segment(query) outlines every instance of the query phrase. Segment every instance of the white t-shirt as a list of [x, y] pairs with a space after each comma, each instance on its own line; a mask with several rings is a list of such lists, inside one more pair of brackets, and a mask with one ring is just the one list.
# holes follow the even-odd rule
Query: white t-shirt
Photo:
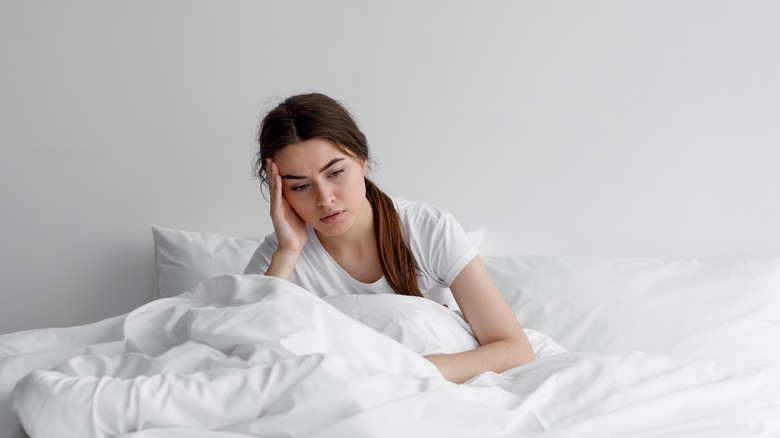
[[[418, 271], [418, 286], [425, 297], [446, 305], [452, 309], [458, 308], [448, 288], [460, 272], [477, 254], [477, 250], [468, 235], [451, 214], [429, 204], [391, 197], [398, 212], [406, 243], [414, 258]], [[327, 296], [351, 294], [395, 293], [384, 276], [373, 283], [363, 283], [351, 277], [324, 249], [312, 228], [307, 225], [308, 236], [307, 241], [299, 257], [290, 281], [319, 296]], [[275, 232], [265, 238], [253, 255], [243, 274], [264, 274], [278, 245]]]

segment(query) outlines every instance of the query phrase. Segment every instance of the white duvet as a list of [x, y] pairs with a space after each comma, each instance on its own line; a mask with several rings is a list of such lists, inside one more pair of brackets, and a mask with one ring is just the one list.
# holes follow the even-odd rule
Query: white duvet
[[700, 437], [780, 436], [780, 383], [771, 370], [733, 364], [640, 354], [607, 355], [567, 353], [539, 332], [527, 331], [540, 359], [502, 374], [485, 373], [460, 386], [446, 381], [422, 355], [462, 351], [477, 345], [466, 324], [458, 315], [428, 300], [391, 295], [334, 297], [325, 301], [288, 282], [263, 276], [219, 276], [180, 296], [154, 301], [128, 314], [88, 326], [25, 332], [0, 337], [0, 437], [23, 436], [19, 424], [34, 438], [63, 437], [235, 437], [248, 435], [266, 437], [500, 437], [616, 436], [635, 437], [681, 436]]

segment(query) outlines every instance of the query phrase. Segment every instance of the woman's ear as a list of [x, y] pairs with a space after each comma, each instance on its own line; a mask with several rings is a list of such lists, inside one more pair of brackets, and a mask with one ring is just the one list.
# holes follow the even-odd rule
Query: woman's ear
[[363, 159], [361, 162], [361, 165], [364, 178], [367, 174], [368, 168], [368, 161], [367, 159]]

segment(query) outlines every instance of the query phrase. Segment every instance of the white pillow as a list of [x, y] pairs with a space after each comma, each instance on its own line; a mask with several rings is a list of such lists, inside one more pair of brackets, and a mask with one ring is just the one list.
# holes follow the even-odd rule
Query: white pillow
[[[410, 296], [387, 294], [346, 295], [323, 297], [324, 300], [354, 319], [394, 339], [420, 355], [448, 354], [471, 350], [479, 346], [470, 327], [460, 314], [430, 300]], [[538, 359], [566, 351], [546, 335], [526, 328], [526, 333]]]
[[[202, 281], [223, 274], [242, 274], [251, 257], [263, 239], [254, 237], [242, 238], [217, 234], [194, 232], [157, 226], [152, 226], [154, 240], [155, 258], [155, 298], [172, 297], [186, 291]], [[481, 243], [485, 230], [478, 229], [467, 233], [477, 249]]]
[[409, 296], [389, 294], [360, 294], [323, 297], [324, 300], [352, 318], [394, 339], [419, 354], [423, 355], [455, 353], [475, 349], [479, 345], [466, 321], [455, 312], [431, 300]]
[[482, 257], [487, 270], [523, 325], [547, 333], [567, 350], [609, 353], [625, 353], [638, 350], [651, 354], [690, 357], [759, 365], [780, 363], [780, 258], [684, 259], [630, 257], [552, 257], [518, 256]]
[[152, 226], [154, 241], [155, 263], [155, 297], [161, 298], [174, 296], [186, 291], [202, 281], [224, 274], [242, 274], [252, 255], [261, 242], [263, 238], [240, 238], [216, 234], [193, 232], [156, 226]]

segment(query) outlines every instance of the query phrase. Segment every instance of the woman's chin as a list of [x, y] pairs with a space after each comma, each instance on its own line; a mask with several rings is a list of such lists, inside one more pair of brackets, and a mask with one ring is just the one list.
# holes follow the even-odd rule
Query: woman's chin
[[316, 230], [319, 236], [330, 237], [337, 237], [343, 235], [349, 228], [345, 226], [341, 223], [333, 224], [327, 224], [320, 223], [311, 226]]

